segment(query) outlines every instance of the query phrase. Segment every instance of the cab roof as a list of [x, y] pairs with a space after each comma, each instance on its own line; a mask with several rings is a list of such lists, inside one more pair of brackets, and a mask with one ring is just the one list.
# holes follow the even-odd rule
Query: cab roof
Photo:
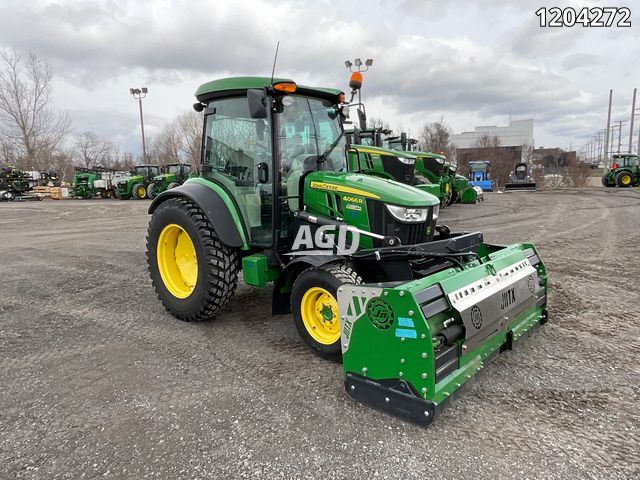
[[[196, 98], [200, 101], [207, 101], [217, 98], [240, 95], [244, 94], [249, 89], [261, 89], [277, 83], [286, 82], [291, 82], [296, 83], [293, 80], [284, 78], [273, 78], [273, 82], [270, 77], [257, 77], [247, 76], [245, 77], [231, 77], [214, 80], [201, 85], [195, 92]], [[297, 84], [297, 93], [322, 97], [338, 102], [340, 93], [343, 93], [340, 89], [312, 87]]]

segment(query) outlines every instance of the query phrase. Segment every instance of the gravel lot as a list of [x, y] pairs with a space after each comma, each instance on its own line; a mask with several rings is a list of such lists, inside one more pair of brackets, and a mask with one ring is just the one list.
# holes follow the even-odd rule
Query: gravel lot
[[592, 189], [584, 192], [487, 194], [485, 202], [476, 206], [456, 205], [443, 211], [441, 218], [455, 230], [484, 230], [486, 240], [504, 243], [530, 240], [538, 245], [550, 275], [550, 322], [536, 331], [523, 347], [503, 355], [482, 373], [470, 390], [425, 430], [351, 402], [343, 390], [341, 366], [315, 357], [299, 341], [290, 317], [270, 317], [270, 289], [257, 290], [241, 285], [231, 305], [215, 322], [185, 325], [166, 313], [151, 288], [145, 263], [146, 201], [58, 201], [0, 204], [0, 244], [2, 248], [0, 303], [0, 478], [416, 478], [638, 478], [640, 474], [640, 317], [638, 307], [640, 292], [640, 190]]

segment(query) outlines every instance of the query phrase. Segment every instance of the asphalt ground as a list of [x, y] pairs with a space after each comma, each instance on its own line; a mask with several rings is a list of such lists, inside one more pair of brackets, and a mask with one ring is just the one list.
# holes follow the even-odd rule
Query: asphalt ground
[[640, 189], [626, 190], [595, 188], [584, 191], [489, 194], [479, 206], [456, 205], [443, 210], [440, 218], [454, 230], [482, 230], [490, 243], [534, 242], [539, 248], [550, 275], [550, 322], [536, 330], [522, 347], [502, 355], [479, 375], [472, 387], [425, 430], [354, 403], [344, 392], [341, 366], [315, 357], [300, 343], [290, 316], [270, 316], [270, 290], [240, 286], [231, 304], [214, 322], [185, 324], [167, 314], [153, 292], [145, 264], [146, 201], [55, 201], [0, 204], [0, 478], [324, 478], [427, 478], [431, 479], [526, 478], [638, 478], [640, 474], [640, 317], [638, 310], [640, 287]]

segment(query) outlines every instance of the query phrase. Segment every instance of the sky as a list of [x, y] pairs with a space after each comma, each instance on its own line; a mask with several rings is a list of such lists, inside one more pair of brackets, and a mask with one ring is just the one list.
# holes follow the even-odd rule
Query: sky
[[[516, 1], [356, 0], [280, 0], [276, 1], [166, 0], [0, 0], [0, 48], [37, 54], [52, 66], [56, 107], [70, 112], [75, 133], [92, 131], [119, 144], [122, 151], [141, 152], [138, 105], [128, 92], [131, 87], [148, 87], [150, 93], [143, 101], [147, 141], [159, 133], [168, 120], [191, 108], [196, 88], [202, 83], [225, 76], [248, 75], [270, 76], [276, 42], [281, 42], [275, 75], [290, 78], [301, 84], [348, 89], [347, 59], [372, 58], [375, 63], [365, 75], [362, 94], [369, 116], [382, 118], [395, 127], [416, 136], [423, 124], [444, 119], [455, 133], [472, 130], [479, 125], [508, 125], [510, 119], [534, 118], [534, 146], [580, 149], [597, 131], [605, 128], [609, 88], [614, 90], [612, 120], [624, 120], [622, 142], [627, 142], [633, 88], [640, 87], [640, 5], [634, 0], [621, 2], [521, 0]], [[544, 6], [599, 6], [630, 6], [632, 28], [540, 27], [535, 11]]]

